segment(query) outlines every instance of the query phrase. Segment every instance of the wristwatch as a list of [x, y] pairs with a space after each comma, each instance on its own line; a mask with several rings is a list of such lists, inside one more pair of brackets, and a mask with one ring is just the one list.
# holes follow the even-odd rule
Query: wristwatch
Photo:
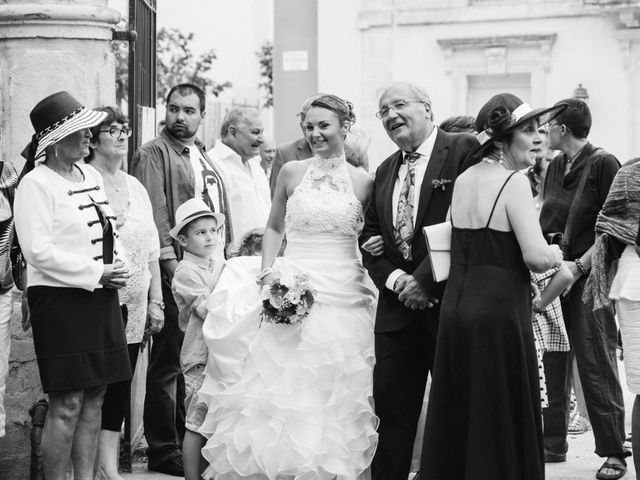
[[151, 303], [155, 304], [159, 306], [161, 310], [163, 310], [165, 309], [165, 305], [163, 301], [155, 299], [149, 299], [148, 302]]
[[532, 303], [532, 309], [534, 313], [539, 314], [540, 314], [544, 313], [545, 309], [541, 308], [540, 305], [540, 301], [538, 300], [533, 302]]

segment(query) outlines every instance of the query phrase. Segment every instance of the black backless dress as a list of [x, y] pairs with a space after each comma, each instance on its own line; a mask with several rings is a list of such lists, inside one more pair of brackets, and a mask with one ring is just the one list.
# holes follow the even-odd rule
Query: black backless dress
[[496, 199], [485, 227], [476, 229], [452, 227], [451, 269], [442, 304], [433, 378], [426, 423], [420, 472], [422, 480], [488, 480], [539, 480], [544, 478], [544, 454], [538, 369], [531, 318], [530, 275], [514, 232], [490, 229], [491, 218], [499, 197], [513, 173], [504, 183]]

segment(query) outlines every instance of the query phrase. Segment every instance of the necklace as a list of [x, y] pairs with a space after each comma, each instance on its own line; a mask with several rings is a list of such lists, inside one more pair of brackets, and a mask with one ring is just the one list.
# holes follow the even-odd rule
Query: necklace
[[491, 164], [499, 165], [503, 167], [504, 168], [508, 168], [503, 160], [497, 160], [486, 157], [482, 159], [483, 162]]
[[336, 157], [325, 158], [317, 156], [313, 157], [312, 163], [320, 170], [324, 172], [328, 172], [337, 168], [342, 165], [346, 164], [346, 160], [344, 154]]
[[50, 165], [46, 164], [48, 168], [49, 168], [56, 173], [62, 177], [66, 180], [75, 183], [80, 183], [82, 180], [82, 178], [78, 179], [78, 171], [73, 164], [71, 171], [67, 171], [55, 168]]
[[94, 165], [94, 166], [100, 173], [102, 177], [106, 184], [112, 188], [115, 192], [119, 193], [122, 189], [125, 183], [124, 178], [118, 168], [115, 172], [110, 172], [101, 167]]

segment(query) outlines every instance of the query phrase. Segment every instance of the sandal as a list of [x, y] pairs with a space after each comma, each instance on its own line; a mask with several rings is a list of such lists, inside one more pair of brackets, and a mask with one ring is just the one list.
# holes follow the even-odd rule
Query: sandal
[[[605, 462], [600, 468], [596, 474], [596, 478], [600, 480], [616, 480], [622, 478], [626, 474], [627, 470], [626, 461], [625, 463], [623, 459], [624, 464], [621, 464]], [[614, 470], [616, 474], [607, 474], [602, 471], [605, 469]]]

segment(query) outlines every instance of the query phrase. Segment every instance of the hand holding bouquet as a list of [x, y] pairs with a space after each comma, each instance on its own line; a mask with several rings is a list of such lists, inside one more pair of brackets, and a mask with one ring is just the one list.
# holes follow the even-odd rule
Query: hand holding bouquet
[[272, 283], [263, 286], [261, 292], [261, 297], [263, 305], [262, 317], [262, 321], [269, 323], [293, 325], [301, 322], [309, 313], [311, 308], [314, 303], [316, 292], [312, 288], [309, 282], [307, 274], [299, 274], [294, 276], [293, 285], [286, 285], [279, 279]]

